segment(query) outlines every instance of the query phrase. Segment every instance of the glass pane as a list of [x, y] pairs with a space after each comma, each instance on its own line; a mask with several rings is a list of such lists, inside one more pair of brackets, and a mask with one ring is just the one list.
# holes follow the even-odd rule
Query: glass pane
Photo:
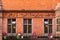
[[15, 24], [16, 23], [16, 19], [12, 19], [12, 24]]
[[32, 29], [31, 25], [28, 25], [28, 33], [32, 33]]
[[12, 19], [12, 21], [16, 21], [16, 19]]
[[60, 19], [57, 19], [57, 24], [60, 24]]
[[12, 33], [16, 33], [16, 25], [12, 25]]
[[44, 24], [48, 24], [48, 19], [44, 19]]
[[27, 33], [27, 25], [24, 25], [23, 30], [24, 33]]
[[52, 33], [52, 25], [49, 25], [49, 33]]
[[28, 19], [28, 24], [31, 24], [31, 19]]
[[8, 19], [8, 24], [11, 24], [11, 19]]
[[24, 19], [23, 23], [26, 24], [27, 24], [27, 19]]
[[52, 19], [49, 19], [49, 24], [52, 24]]
[[49, 27], [49, 25], [45, 24], [45, 27]]
[[57, 26], [57, 31], [60, 31], [60, 25]]
[[10, 33], [11, 33], [11, 25], [8, 25], [7, 32]]
[[44, 33], [48, 33], [48, 28], [49, 26], [48, 25], [44, 25]]
[[44, 19], [44, 21], [48, 21], [48, 19]]

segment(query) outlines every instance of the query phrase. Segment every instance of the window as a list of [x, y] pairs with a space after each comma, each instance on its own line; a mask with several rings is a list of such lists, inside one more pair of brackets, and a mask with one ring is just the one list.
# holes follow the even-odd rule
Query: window
[[32, 33], [32, 19], [23, 19], [23, 33]]
[[8, 24], [7, 31], [9, 33], [16, 33], [16, 19], [8, 19], [8, 21], [7, 19], [8, 23], [7, 26]]
[[52, 19], [44, 19], [44, 33], [52, 33]]
[[60, 31], [60, 19], [57, 19], [57, 31]]

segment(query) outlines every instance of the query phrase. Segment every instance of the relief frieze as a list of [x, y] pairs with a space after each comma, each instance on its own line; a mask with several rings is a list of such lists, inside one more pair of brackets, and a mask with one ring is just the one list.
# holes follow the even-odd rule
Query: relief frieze
[[3, 17], [54, 17], [56, 15], [53, 13], [5, 13], [4, 12]]

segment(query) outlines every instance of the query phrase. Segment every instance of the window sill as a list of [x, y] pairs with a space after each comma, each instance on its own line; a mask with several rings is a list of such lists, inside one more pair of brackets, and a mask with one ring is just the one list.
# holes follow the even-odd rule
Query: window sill
[[16, 33], [7, 33], [8, 36], [16, 36]]

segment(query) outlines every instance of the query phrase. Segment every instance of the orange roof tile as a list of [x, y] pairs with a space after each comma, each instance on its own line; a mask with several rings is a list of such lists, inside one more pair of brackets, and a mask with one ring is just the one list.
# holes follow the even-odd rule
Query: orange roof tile
[[55, 9], [55, 8], [58, 2], [59, 4], [60, 0], [2, 0], [3, 8], [6, 10], [19, 10], [23, 9], [28, 10], [48, 10]]

